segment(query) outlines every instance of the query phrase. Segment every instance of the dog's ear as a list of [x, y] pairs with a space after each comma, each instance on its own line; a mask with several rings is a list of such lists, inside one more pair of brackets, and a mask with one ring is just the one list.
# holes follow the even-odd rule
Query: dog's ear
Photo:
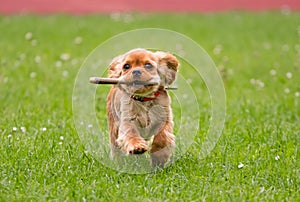
[[124, 57], [122, 56], [118, 56], [116, 57], [112, 60], [112, 61], [109, 66], [108, 73], [108, 78], [119, 78], [121, 76], [122, 70], [122, 69], [119, 64], [120, 64], [121, 60]]
[[158, 66], [158, 72], [160, 76], [161, 80], [161, 84], [162, 86], [166, 86], [170, 85], [174, 82], [176, 78], [176, 74], [178, 69], [179, 63], [176, 57], [173, 55], [172, 54], [160, 51], [158, 51], [154, 53], [159, 59]]

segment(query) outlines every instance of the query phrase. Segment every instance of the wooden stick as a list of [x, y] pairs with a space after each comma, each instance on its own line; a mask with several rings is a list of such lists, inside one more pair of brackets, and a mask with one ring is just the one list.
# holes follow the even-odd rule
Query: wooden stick
[[[129, 85], [134, 83], [132, 82], [128, 82], [120, 80], [116, 78], [108, 78], [94, 77], [90, 77], [89, 81], [91, 82], [89, 83], [98, 84], [127, 84]], [[157, 82], [153, 82], [145, 83], [140, 82], [136, 84], [148, 86], [158, 85], [158, 83]], [[169, 90], [175, 90], [178, 88], [176, 87], [167, 87], [164, 89]]]
[[117, 83], [121, 84], [123, 84], [125, 83], [119, 80], [120, 79], [112, 78], [106, 78], [94, 77], [90, 77], [89, 81], [91, 82], [89, 83], [98, 84], [119, 84]]
[[143, 85], [147, 86], [158, 85], [158, 83], [156, 82], [146, 82], [148, 83], [142, 82], [128, 82], [124, 81], [114, 78], [106, 78], [94, 77], [90, 77], [90, 83], [97, 84], [129, 84], [127, 85], [134, 84]]

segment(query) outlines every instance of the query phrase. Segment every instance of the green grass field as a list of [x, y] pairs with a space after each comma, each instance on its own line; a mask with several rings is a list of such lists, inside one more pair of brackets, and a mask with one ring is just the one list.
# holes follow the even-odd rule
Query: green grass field
[[[300, 67], [300, 13], [293, 13], [286, 15], [279, 13], [262, 13], [256, 14], [236, 12], [232, 13], [198, 15], [196, 14], [166, 15], [133, 14], [98, 16], [67, 16], [63, 15], [43, 16], [0, 16], [0, 141], [0, 201], [174, 201], [298, 201], [300, 197]], [[209, 97], [203, 97], [201, 106], [201, 119], [204, 124], [195, 140], [196, 142], [183, 157], [162, 171], [137, 175], [121, 173], [104, 166], [85, 150], [75, 129], [72, 112], [72, 92], [76, 76], [84, 60], [93, 49], [105, 40], [117, 34], [134, 29], [155, 27], [174, 30], [190, 37], [200, 44], [210, 55], [223, 76], [227, 99], [226, 122], [222, 135], [213, 151], [204, 159], [198, 159], [199, 143], [209, 124]], [[106, 123], [104, 107], [106, 95], [100, 93], [98, 115], [100, 122]], [[199, 87], [204, 89], [203, 82], [199, 81]], [[103, 130], [107, 130], [106, 124], [101, 124]], [[180, 112], [174, 110], [175, 116]], [[184, 72], [184, 66], [180, 71]]]

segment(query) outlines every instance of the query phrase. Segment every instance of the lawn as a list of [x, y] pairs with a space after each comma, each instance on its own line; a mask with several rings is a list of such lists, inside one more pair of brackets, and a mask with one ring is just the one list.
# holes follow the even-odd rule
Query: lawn
[[[59, 15], [41, 16], [25, 15], [0, 17], [0, 140], [0, 201], [41, 201], [45, 200], [64, 201], [260, 201], [298, 201], [300, 196], [300, 153], [299, 149], [300, 131], [300, 13], [252, 13], [235, 12], [203, 15], [197, 14], [138, 14], [75, 16]], [[119, 172], [105, 166], [87, 151], [77, 133], [73, 119], [72, 96], [75, 80], [82, 64], [91, 51], [110, 37], [128, 30], [152, 27], [174, 30], [191, 38], [203, 47], [213, 59], [223, 78], [226, 95], [226, 118], [224, 130], [214, 149], [204, 158], [199, 158], [200, 144], [208, 130], [210, 119], [210, 97], [202, 80], [193, 83], [200, 101], [200, 128], [193, 144], [182, 157], [164, 170], [145, 174], [131, 174]], [[97, 114], [100, 130], [107, 132], [106, 120], [104, 108], [106, 96], [109, 86], [97, 90]], [[175, 120], [181, 115], [175, 100], [174, 107]], [[183, 60], [180, 72], [189, 74], [185, 65]]]

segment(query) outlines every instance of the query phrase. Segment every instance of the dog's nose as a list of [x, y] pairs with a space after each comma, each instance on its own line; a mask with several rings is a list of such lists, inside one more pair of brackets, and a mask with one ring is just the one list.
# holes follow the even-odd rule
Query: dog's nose
[[132, 72], [132, 76], [135, 77], [140, 77], [142, 73], [141, 72], [140, 70], [133, 70]]

